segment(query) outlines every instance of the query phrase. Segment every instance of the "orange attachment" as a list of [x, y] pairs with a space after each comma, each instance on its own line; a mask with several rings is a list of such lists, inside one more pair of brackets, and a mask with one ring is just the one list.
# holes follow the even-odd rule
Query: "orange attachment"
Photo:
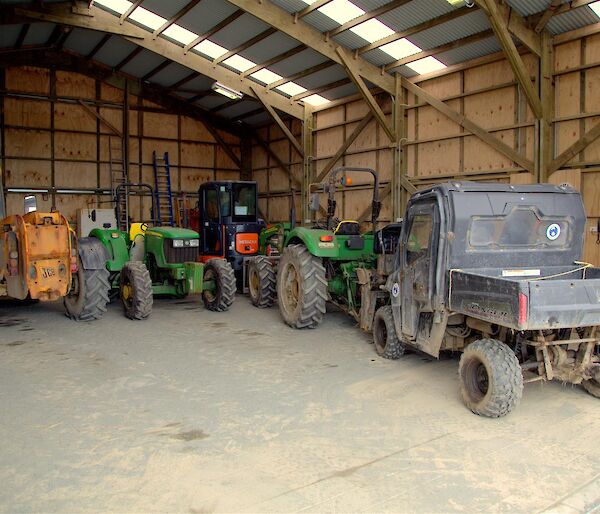
[[241, 254], [256, 254], [258, 251], [258, 234], [254, 233], [237, 233], [235, 243], [236, 247], [236, 251]]

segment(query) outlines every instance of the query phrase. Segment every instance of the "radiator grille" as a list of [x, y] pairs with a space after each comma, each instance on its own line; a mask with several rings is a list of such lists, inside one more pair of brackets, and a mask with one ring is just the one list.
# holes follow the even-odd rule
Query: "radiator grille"
[[180, 264], [186, 262], [196, 262], [199, 255], [199, 247], [189, 247], [173, 248], [173, 241], [168, 239], [163, 241], [163, 245], [166, 262], [170, 264]]

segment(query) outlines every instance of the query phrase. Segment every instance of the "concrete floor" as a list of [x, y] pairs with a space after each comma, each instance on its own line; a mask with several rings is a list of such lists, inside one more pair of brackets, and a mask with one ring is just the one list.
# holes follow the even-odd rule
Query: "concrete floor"
[[577, 387], [538, 383], [526, 386], [523, 402], [516, 412], [498, 421], [477, 417], [464, 408], [459, 396], [456, 360], [431, 361], [413, 354], [393, 363], [377, 358], [367, 336], [355, 329], [349, 317], [331, 312], [318, 330], [294, 331], [281, 323], [277, 309], [257, 310], [240, 296], [229, 313], [206, 312], [198, 301], [157, 300], [152, 318], [143, 323], [125, 320], [118, 305], [112, 305], [103, 321], [81, 325], [65, 319], [60, 305], [0, 306], [0, 511], [7, 512], [349, 512], [438, 512], [509, 511], [600, 512], [600, 403]]

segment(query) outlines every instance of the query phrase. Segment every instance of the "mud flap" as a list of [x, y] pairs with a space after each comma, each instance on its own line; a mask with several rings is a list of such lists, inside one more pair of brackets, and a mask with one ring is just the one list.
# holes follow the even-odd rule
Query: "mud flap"
[[78, 250], [80, 259], [84, 269], [89, 270], [106, 269], [106, 264], [110, 257], [106, 247], [97, 239], [93, 237], [83, 237], [78, 240]]

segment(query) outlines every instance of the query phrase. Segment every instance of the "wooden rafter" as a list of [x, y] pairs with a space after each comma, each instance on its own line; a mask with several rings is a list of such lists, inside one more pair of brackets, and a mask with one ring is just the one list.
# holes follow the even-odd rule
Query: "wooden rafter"
[[92, 59], [97, 53], [109, 40], [112, 36], [111, 34], [105, 34], [102, 38], [86, 56], [88, 59]]
[[303, 45], [299, 45], [281, 54], [275, 56], [268, 60], [249, 69], [242, 73], [242, 76], [245, 77], [253, 74], [262, 69], [277, 63], [288, 58], [293, 56], [305, 50], [307, 48]]
[[352, 81], [356, 86], [378, 122], [386, 133], [392, 142], [396, 140], [395, 132], [388, 122], [384, 113], [383, 112], [364, 81], [360, 76], [353, 61], [341, 47], [337, 47], [336, 51], [340, 57], [343, 65]]
[[295, 149], [300, 155], [300, 156], [304, 157], [304, 151], [301, 144], [297, 139], [291, 132], [287, 126], [269, 102], [264, 96], [261, 91], [252, 87], [256, 97], [267, 111], [273, 120], [279, 127]]
[[237, 10], [219, 23], [203, 34], [199, 36], [184, 47], [184, 53], [186, 53], [191, 49], [199, 44], [206, 39], [210, 37], [230, 24], [242, 15], [244, 14], [242, 10]]
[[141, 79], [143, 81], [149, 80], [152, 77], [172, 64], [171, 60], [166, 59], [154, 68], [145, 74]]
[[[514, 73], [519, 83], [525, 94], [535, 116], [540, 120], [543, 116], [543, 110], [540, 97], [530, 77], [529, 72], [523, 61], [508, 29], [507, 23], [503, 18], [498, 7], [496, 0], [477, 0], [480, 6], [485, 6], [486, 13], [498, 40], [504, 51]], [[541, 50], [538, 53], [540, 56]]]
[[534, 29], [536, 33], [541, 33], [554, 15], [557, 9], [562, 2], [562, 0], [552, 0], [551, 4], [549, 5], [547, 9], [542, 15], [540, 19], [536, 25]]
[[142, 4], [144, 0], [134, 0], [132, 3], [124, 13], [120, 16], [119, 21], [122, 25], [124, 22], [134, 10]]
[[155, 38], [157, 37], [175, 23], [197, 5], [201, 0], [192, 0], [187, 4], [171, 18], [153, 32], [153, 37]]
[[214, 64], [218, 64], [235, 55], [247, 49], [265, 39], [273, 34], [277, 31], [275, 28], [270, 27], [252, 38], [239, 45], [235, 48], [227, 52], [213, 61]]
[[534, 173], [534, 163], [507, 145], [462, 114], [454, 110], [433, 95], [404, 77], [402, 79], [402, 86], [423, 100], [450, 119], [464, 128], [480, 139], [494, 149], [507, 157], [512, 161], [518, 164], [528, 171]]
[[333, 0], [316, 0], [316, 1], [299, 11], [295, 14], [295, 19], [300, 19], [331, 2]]
[[267, 88], [270, 89], [276, 88], [288, 82], [297, 80], [297, 79], [305, 77], [331, 67], [335, 65], [335, 63], [330, 61], [326, 61], [324, 62], [312, 67], [298, 72], [271, 83], [267, 85]]
[[16, 41], [13, 48], [17, 49], [21, 48], [30, 28], [31, 24], [27, 23], [23, 24]]
[[143, 51], [143, 47], [137, 47], [131, 52], [114, 67], [115, 71], [119, 71], [121, 69], [138, 55]]
[[298, 94], [293, 96], [292, 99], [294, 101], [301, 100], [305, 98], [314, 94], [319, 94], [353, 82], [348, 78], [344, 78], [338, 80]]
[[413, 0], [393, 0], [371, 11], [369, 11], [343, 24], [327, 33], [329, 37], [332, 37], [357, 26], [363, 23], [404, 5]]

